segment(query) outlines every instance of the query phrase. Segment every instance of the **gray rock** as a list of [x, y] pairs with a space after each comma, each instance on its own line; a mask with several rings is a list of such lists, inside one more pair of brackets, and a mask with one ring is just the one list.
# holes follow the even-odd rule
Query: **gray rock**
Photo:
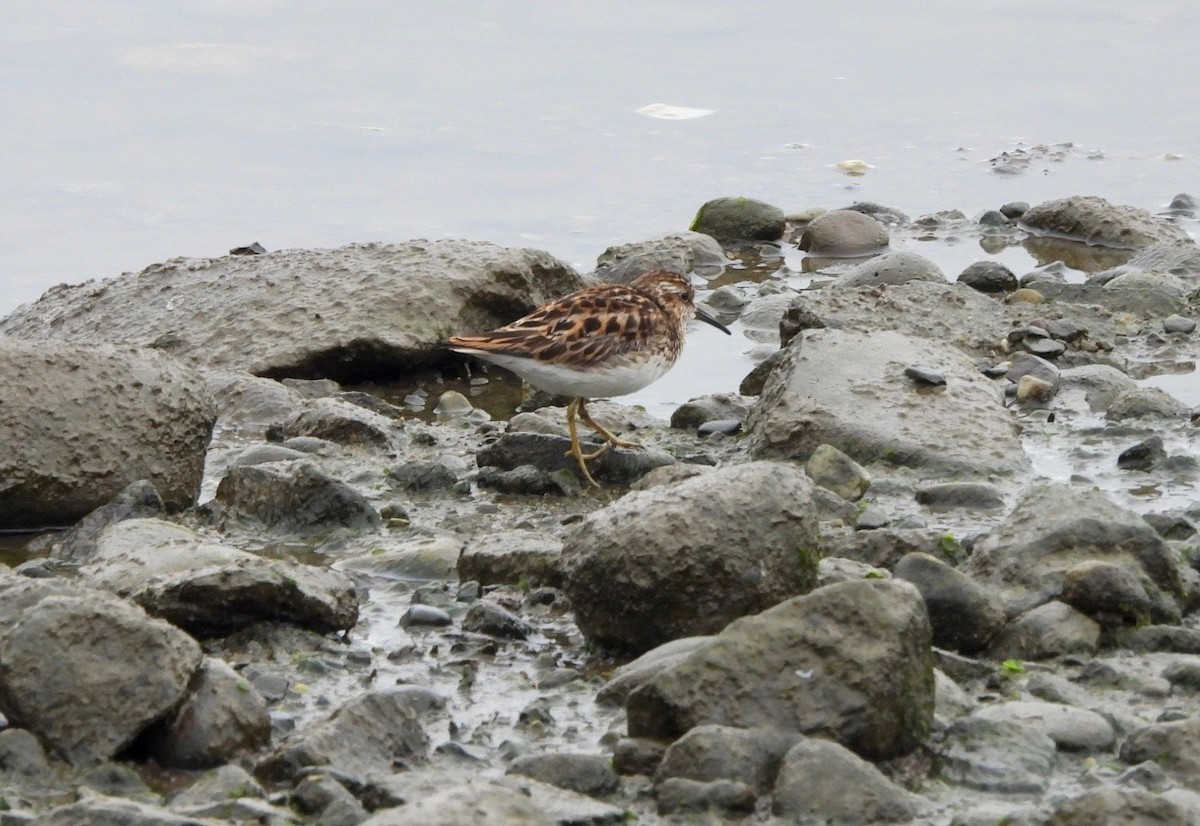
[[1132, 470], [1147, 471], [1166, 460], [1167, 456], [1161, 436], [1154, 435], [1121, 451], [1117, 458], [1117, 466], [1123, 470]]
[[562, 558], [562, 541], [550, 535], [522, 530], [490, 532], [472, 537], [463, 547], [457, 561], [457, 570], [460, 581], [474, 580], [485, 586], [499, 584], [515, 585], [524, 582], [532, 586], [562, 587], [565, 579]]
[[758, 462], [719, 468], [702, 476], [645, 491], [634, 492], [588, 515], [567, 538], [563, 553], [569, 571], [565, 589], [574, 608], [579, 629], [596, 646], [638, 653], [675, 638], [715, 632], [732, 620], [811, 589], [815, 579], [819, 542], [811, 484], [800, 470], [782, 463]]
[[[143, 346], [153, 341], [176, 357], [268, 376], [317, 376], [344, 380], [380, 372], [400, 372], [426, 360], [448, 335], [494, 329], [555, 298], [583, 286], [581, 278], [568, 265], [539, 250], [500, 247], [490, 243], [458, 240], [418, 241], [401, 244], [354, 244], [335, 249], [282, 251], [259, 256], [233, 256], [210, 259], [175, 259], [105, 281], [55, 289], [0, 322], [0, 333], [15, 338], [60, 338], [90, 342], [101, 340]], [[169, 301], [188, 312], [163, 310]]]
[[1162, 677], [1171, 683], [1173, 689], [1181, 691], [1200, 691], [1200, 661], [1193, 656], [1181, 655], [1181, 659], [1177, 659], [1169, 663], [1162, 671]]
[[903, 556], [910, 553], [924, 553], [954, 564], [963, 553], [961, 545], [954, 537], [943, 530], [919, 528], [911, 529], [882, 527], [875, 529], [849, 532], [827, 537], [825, 545], [827, 555], [844, 558], [885, 570], [892, 570]]
[[871, 287], [881, 285], [893, 286], [915, 281], [945, 283], [946, 279], [939, 267], [928, 259], [915, 253], [904, 251], [891, 251], [874, 257], [850, 269], [828, 286], [832, 289], [842, 289], [858, 287]]
[[696, 650], [712, 642], [713, 636], [698, 636], [675, 639], [649, 650], [635, 659], [614, 669], [606, 683], [597, 695], [597, 702], [603, 704], [623, 704], [632, 690], [650, 681], [652, 677], [672, 665], [684, 659]]
[[341, 527], [363, 530], [379, 527], [382, 518], [364, 497], [346, 484], [328, 476], [310, 461], [303, 461], [231, 468], [218, 485], [214, 499], [223, 515], [236, 520], [253, 521], [268, 529], [290, 533], [309, 534], [327, 531]]
[[1106, 418], [1112, 421], [1122, 421], [1135, 418], [1187, 420], [1192, 410], [1181, 401], [1160, 388], [1152, 387], [1139, 387], [1120, 394], [1111, 404], [1106, 412]]
[[784, 212], [777, 207], [757, 200], [743, 197], [722, 197], [707, 202], [701, 206], [689, 230], [709, 235], [722, 244], [734, 244], [742, 242], [763, 241], [772, 242], [781, 239], [785, 226]]
[[822, 587], [840, 582], [855, 581], [866, 579], [884, 579], [893, 578], [890, 571], [852, 560], [839, 557], [823, 557], [820, 563], [818, 573], [818, 586]]
[[510, 763], [507, 772], [533, 778], [554, 786], [594, 797], [609, 794], [617, 790], [619, 779], [608, 757], [596, 755], [569, 753], [548, 753], [518, 757]]
[[1195, 820], [1184, 807], [1158, 794], [1134, 789], [1119, 789], [1104, 787], [1088, 790], [1076, 795], [1054, 801], [1048, 817], [1044, 820], [1045, 826], [1091, 826], [1095, 824], [1152, 824], [1156, 826], [1190, 826]]
[[1194, 319], [1188, 318], [1174, 313], [1163, 320], [1163, 328], [1166, 333], [1175, 333], [1190, 334], [1196, 329], [1197, 323]]
[[1119, 755], [1123, 763], [1134, 764], [1153, 759], [1178, 782], [1195, 791], [1200, 791], [1200, 719], [1194, 718], [1151, 724], [1131, 733], [1121, 745]]
[[211, 369], [204, 371], [203, 376], [206, 387], [216, 402], [218, 413], [218, 425], [222, 427], [238, 427], [248, 432], [263, 431], [268, 425], [284, 420], [305, 404], [299, 393], [276, 380], [263, 378], [236, 371]]
[[[832, 738], [868, 759], [886, 759], [910, 752], [929, 732], [933, 713], [934, 685], [928, 618], [918, 592], [910, 585], [888, 579], [834, 584], [730, 624], [709, 643], [660, 672], [628, 695], [626, 706], [630, 736], [677, 737], [697, 725], [709, 723], [745, 727], [764, 727]], [[886, 682], [873, 677], [888, 674]]]
[[1098, 297], [1104, 305], [1112, 310], [1156, 316], [1162, 318], [1185, 311], [1189, 297], [1194, 290], [1182, 279], [1169, 273], [1155, 272], [1126, 272], [1104, 282]]
[[[863, 332], [827, 329], [808, 333], [800, 349], [793, 343], [770, 378], [748, 423], [748, 439], [754, 455], [806, 459], [820, 443], [835, 444], [864, 464], [879, 461], [941, 473], [984, 475], [1019, 472], [1028, 468], [1028, 461], [1018, 439], [1012, 414], [1000, 404], [1000, 394], [963, 353], [953, 346], [886, 330]], [[917, 390], [897, 366], [921, 362], [944, 373], [950, 385], [945, 391], [930, 393]]]
[[1031, 375], [1025, 375], [1020, 378], [1016, 384], [1014, 396], [1017, 402], [1022, 405], [1039, 406], [1047, 405], [1053, 398], [1056, 392], [1055, 385]]
[[515, 789], [477, 779], [470, 779], [465, 782], [446, 786], [412, 798], [411, 802], [402, 806], [380, 810], [363, 822], [362, 826], [428, 826], [433, 823], [442, 826], [478, 826], [485, 823], [489, 826], [558, 826], [559, 822], [526, 795]]
[[400, 618], [399, 623], [400, 627], [406, 628], [414, 626], [431, 626], [440, 627], [452, 624], [452, 619], [447, 612], [434, 606], [418, 604], [409, 607]]
[[1175, 555], [1153, 529], [1134, 513], [1117, 505], [1101, 491], [1059, 484], [1032, 487], [1004, 522], [976, 545], [963, 571], [1006, 592], [1006, 602], [1019, 607], [1032, 607], [1061, 593], [1064, 573], [1083, 561], [1098, 560], [1119, 565], [1138, 577], [1145, 576], [1168, 596], [1184, 593]]
[[865, 494], [870, 485], [870, 475], [865, 469], [846, 454], [829, 444], [821, 444], [816, 447], [804, 465], [806, 474], [817, 484], [835, 493], [847, 501], [857, 501]]
[[[476, 460], [481, 468], [493, 467], [505, 471], [512, 471], [524, 465], [531, 465], [541, 472], [553, 474], [563, 471], [578, 475], [578, 467], [575, 460], [567, 455], [570, 445], [569, 438], [547, 434], [515, 432], [506, 434], [477, 452]], [[612, 448], [588, 463], [589, 471], [601, 484], [628, 485], [640, 478], [654, 468], [674, 464], [677, 460], [661, 448]], [[582, 439], [581, 443], [586, 453], [599, 447], [601, 442]]]
[[1193, 275], [1200, 274], [1200, 248], [1190, 239], [1167, 241], [1153, 244], [1138, 251], [1125, 265], [1128, 269], [1150, 271], [1168, 272], [1179, 275]]
[[727, 780], [701, 781], [673, 777], [660, 782], [654, 791], [657, 801], [657, 812], [661, 815], [681, 817], [694, 816], [702, 812], [713, 812], [719, 816], [742, 817], [754, 812], [756, 801], [754, 790], [741, 783]]
[[440, 580], [452, 578], [461, 548], [461, 539], [454, 536], [436, 535], [419, 537], [394, 544], [390, 542], [365, 554], [340, 560], [332, 566], [337, 570], [384, 580], [402, 580], [417, 581]]
[[462, 620], [462, 630], [503, 638], [523, 640], [532, 635], [535, 630], [532, 625], [501, 606], [483, 600], [479, 600], [471, 604]]
[[1061, 371], [1055, 365], [1043, 358], [1031, 353], [1015, 353], [1011, 360], [1011, 366], [1005, 375], [1011, 382], [1016, 383], [1026, 376], [1032, 376], [1057, 387], [1061, 380]]
[[134, 601], [151, 613], [202, 637], [220, 635], [266, 620], [289, 622], [321, 633], [347, 630], [357, 623], [358, 599], [353, 582], [343, 575], [321, 567], [262, 557], [208, 540], [188, 528], [155, 519], [130, 519], [107, 528], [99, 537], [96, 555], [80, 570], [92, 584]]
[[917, 814], [917, 798], [887, 779], [877, 768], [837, 743], [805, 737], [789, 751], [783, 759], [773, 796], [773, 812], [791, 822], [817, 822], [834, 824], [889, 823], [910, 823]]
[[1135, 652], [1169, 652], [1185, 654], [1200, 654], [1200, 630], [1166, 625], [1153, 625], [1133, 629], [1121, 635], [1121, 644]]
[[960, 509], [985, 510], [993, 510], [1003, 508], [1005, 504], [1004, 498], [995, 486], [985, 482], [949, 482], [921, 485], [915, 492], [916, 502], [936, 511]]
[[37, 818], [36, 823], [40, 826], [131, 826], [204, 826], [213, 821], [202, 821], [154, 805], [99, 795], [94, 795], [71, 804], [52, 809]]
[[1021, 224], [1028, 229], [1097, 245], [1125, 249], [1141, 249], [1161, 241], [1186, 242], [1191, 240], [1183, 228], [1138, 208], [1112, 204], [1102, 198], [1094, 196], [1072, 196], [1067, 198], [1044, 202], [1033, 207], [1022, 215]]
[[216, 418], [216, 408], [197, 373], [158, 353], [94, 344], [83, 345], [54, 340], [28, 342], [0, 336], [0, 445], [0, 528], [36, 528], [70, 524], [114, 499], [131, 483], [144, 479], [155, 487], [169, 511], [193, 506], [199, 493], [207, 446]]
[[688, 430], [695, 429], [707, 422], [718, 420], [744, 420], [752, 407], [754, 400], [745, 396], [731, 393], [721, 393], [693, 399], [679, 406], [672, 414], [670, 422], [672, 428]]
[[941, 387], [947, 384], [946, 378], [941, 372], [934, 369], [918, 365], [909, 366], [904, 369], [904, 375], [919, 385], [930, 387]]
[[682, 273], [720, 271], [729, 261], [717, 240], [700, 232], [687, 231], [665, 235], [654, 239], [609, 247], [597, 259], [596, 275], [605, 282], [626, 284], [652, 269], [668, 269]]
[[317, 816], [317, 826], [356, 826], [369, 818], [369, 814], [358, 800], [340, 783], [330, 775], [306, 777], [298, 783], [292, 793], [291, 799], [294, 805], [304, 813]]
[[[767, 379], [778, 364], [784, 357], [785, 351], [781, 349], [771, 353], [754, 367], [740, 382], [738, 392], [744, 396], [756, 396], [761, 393]], [[797, 334], [785, 337], [789, 340], [793, 340]]]
[[975, 262], [967, 266], [959, 275], [957, 281], [966, 285], [980, 292], [993, 294], [1011, 292], [1017, 289], [1019, 285], [1017, 278], [1008, 267], [997, 261], [986, 260]]
[[314, 766], [334, 766], [346, 774], [366, 774], [393, 771], [397, 762], [418, 763], [425, 761], [428, 742], [420, 722], [421, 714], [408, 691], [369, 691], [346, 702], [328, 716], [292, 734], [256, 765], [255, 774], [267, 782], [281, 783], [292, 779], [303, 769]]
[[303, 437], [318, 438], [341, 445], [387, 448], [397, 432], [397, 425], [387, 417], [337, 398], [320, 398], [311, 401], [285, 419], [278, 427], [279, 436], [284, 439]]
[[877, 254], [890, 243], [887, 229], [882, 223], [857, 210], [833, 210], [814, 219], [805, 227], [799, 242], [800, 249], [814, 256], [839, 258], [867, 256]]
[[663, 741], [655, 739], [622, 737], [615, 745], [613, 752], [613, 768], [620, 775], [652, 775], [658, 768], [667, 746]]
[[458, 480], [457, 473], [441, 461], [411, 461], [392, 468], [388, 472], [386, 478], [389, 485], [403, 491], [441, 491], [451, 489]]
[[12, 725], [29, 729], [69, 762], [76, 765], [93, 763], [114, 756], [150, 723], [180, 703], [202, 658], [198, 644], [182, 631], [105, 592], [49, 581], [18, 578], [0, 580], [0, 600], [5, 607], [0, 618], [0, 709]]
[[252, 752], [266, 746], [270, 740], [271, 723], [265, 702], [255, 689], [223, 661], [206, 658], [193, 681], [187, 698], [171, 716], [144, 737], [142, 743], [162, 765], [180, 768], [203, 769], [218, 767], [245, 752]]
[[1049, 736], [1026, 725], [1009, 721], [993, 721], [973, 715], [953, 721], [948, 728], [935, 759], [936, 774], [948, 783], [991, 793], [1039, 795], [1048, 788], [1055, 763], [1055, 743]]
[[242, 452], [230, 463], [234, 466], [250, 466], [272, 462], [289, 461], [307, 458], [309, 454], [277, 444], [260, 444], [253, 445]]
[[214, 812], [214, 807], [228, 805], [229, 801], [244, 797], [264, 798], [266, 794], [262, 787], [246, 770], [235, 764], [231, 763], [219, 767], [215, 771], [203, 773], [195, 782], [172, 797], [170, 801], [170, 808], [179, 813], [198, 817], [202, 817]]
[[128, 519], [155, 517], [164, 515], [165, 507], [159, 494], [147, 480], [140, 480], [130, 484], [112, 501], [89, 514], [64, 533], [53, 536], [47, 544], [47, 550], [53, 559], [73, 563], [87, 562], [96, 552], [97, 538], [109, 526]]
[[802, 738], [796, 731], [783, 731], [765, 728], [741, 728], [708, 724], [694, 727], [668, 747], [657, 770], [656, 779], [659, 783], [669, 778], [683, 778], [698, 781], [732, 780], [744, 785], [758, 794], [768, 793], [774, 784], [785, 754]]
[[1112, 630], [1127, 625], [1134, 626], [1145, 625], [1150, 622], [1153, 606], [1144, 586], [1136, 575], [1125, 567], [1097, 560], [1086, 560], [1064, 572], [1060, 599], [1099, 623], [1102, 629]]
[[974, 716], [981, 719], [996, 721], [1010, 721], [1023, 724], [1042, 732], [1053, 740], [1057, 748], [1064, 751], [1097, 753], [1110, 751], [1116, 741], [1116, 734], [1111, 723], [1103, 716], [1095, 712], [1058, 703], [1025, 701], [1012, 701], [983, 705], [974, 712]]
[[1071, 654], [1092, 654], [1098, 650], [1101, 626], [1086, 615], [1060, 601], [1050, 601], [1024, 613], [1009, 622], [993, 640], [990, 654], [997, 659], [1040, 660]]
[[0, 787], [18, 790], [43, 790], [53, 786], [58, 779], [58, 772], [48, 759], [45, 750], [35, 735], [28, 730], [10, 727], [0, 731]]
[[964, 574], [928, 554], [910, 553], [901, 558], [894, 570], [894, 576], [913, 583], [920, 592], [928, 612], [935, 646], [967, 654], [974, 654], [983, 650], [1004, 625], [1005, 619], [1003, 608], [998, 599]]
[[1136, 390], [1139, 386], [1134, 379], [1111, 365], [1093, 364], [1064, 369], [1058, 374], [1063, 392], [1076, 392], [1082, 394], [1089, 409], [1093, 412], [1101, 412], [1107, 410], [1124, 392]]

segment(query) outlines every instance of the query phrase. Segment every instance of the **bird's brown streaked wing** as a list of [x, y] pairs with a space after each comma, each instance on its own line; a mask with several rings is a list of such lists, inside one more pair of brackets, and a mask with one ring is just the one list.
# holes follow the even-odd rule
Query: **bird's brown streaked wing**
[[605, 285], [579, 292], [539, 308], [530, 314], [497, 330], [480, 335], [451, 337], [448, 342], [452, 347], [526, 357], [539, 361], [561, 361], [579, 366], [606, 361], [622, 352], [639, 349], [651, 336], [653, 315], [661, 312], [655, 303], [639, 293], [618, 285]]

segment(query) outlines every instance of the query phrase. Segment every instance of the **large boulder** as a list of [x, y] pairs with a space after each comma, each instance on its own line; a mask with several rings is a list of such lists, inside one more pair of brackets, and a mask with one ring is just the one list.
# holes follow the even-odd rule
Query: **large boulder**
[[428, 740], [420, 722], [422, 710], [412, 692], [395, 689], [388, 691], [370, 691], [349, 700], [325, 718], [293, 733], [256, 766], [256, 774], [265, 781], [280, 782], [292, 779], [303, 770], [315, 766], [329, 766], [349, 775], [390, 772], [397, 762], [423, 762], [426, 757]]
[[1183, 228], [1145, 210], [1131, 206], [1115, 205], [1098, 196], [1073, 196], [1040, 203], [1025, 212], [1021, 219], [1022, 225], [1031, 230], [1102, 246], [1126, 249], [1139, 249], [1164, 241], [1187, 241], [1191, 239]]
[[783, 463], [757, 462], [729, 466], [673, 484], [631, 493], [587, 516], [567, 539], [562, 550], [568, 573], [565, 589], [575, 609], [578, 626], [591, 643], [603, 648], [639, 653], [672, 639], [716, 632], [733, 619], [762, 610], [812, 588], [816, 580], [819, 538], [812, 484], [801, 469]]
[[149, 480], [169, 510], [180, 510], [194, 504], [199, 493], [207, 448], [217, 411], [198, 374], [158, 352], [53, 341], [26, 342], [0, 337], [0, 498], [0, 528], [30, 528], [70, 524], [113, 499], [132, 481]]
[[182, 701], [201, 662], [201, 648], [191, 637], [166, 622], [148, 617], [142, 610], [110, 594], [58, 581], [3, 577], [0, 582], [0, 709], [12, 725], [27, 728], [71, 764], [82, 765], [108, 759], [134, 740], [141, 731]]
[[733, 244], [757, 241], [777, 241], [782, 237], [786, 225], [785, 216], [781, 209], [773, 205], [754, 199], [742, 197], [721, 197], [707, 202], [701, 206], [689, 230], [709, 235], [722, 244]]
[[812, 220], [803, 231], [798, 245], [800, 249], [814, 256], [827, 257], [856, 257], [876, 254], [889, 245], [889, 234], [884, 224], [870, 216], [855, 210], [842, 209], [830, 211]]
[[977, 544], [962, 570], [1003, 595], [1010, 615], [1050, 601], [1063, 592], [1066, 575], [1085, 562], [1100, 561], [1121, 567], [1138, 580], [1156, 602], [1159, 611], [1171, 611], [1170, 598], [1184, 594], [1177, 559], [1165, 541], [1140, 516], [1114, 503], [1107, 495], [1096, 489], [1057, 484], [1037, 486], [1029, 490], [1007, 519]]
[[131, 599], [149, 612], [202, 637], [226, 634], [262, 620], [287, 622], [322, 633], [348, 630], [357, 623], [358, 599], [353, 581], [344, 575], [328, 568], [262, 557], [206, 539], [188, 528], [156, 519], [130, 519], [111, 526], [100, 533], [95, 554], [80, 570], [91, 584]]
[[[857, 331], [826, 329], [807, 331], [803, 339], [794, 340], [769, 378], [748, 424], [750, 448], [758, 456], [807, 460], [821, 443], [833, 444], [859, 463], [881, 462], [924, 469], [931, 472], [984, 476], [1025, 471], [1030, 466], [1019, 439], [1014, 417], [1002, 404], [999, 390], [954, 346], [889, 330]], [[947, 384], [939, 388], [923, 387], [904, 375], [910, 365], [940, 372]]]
[[266, 529], [287, 533], [306, 534], [323, 533], [340, 528], [363, 530], [376, 528], [383, 522], [378, 513], [365, 497], [347, 484], [327, 475], [311, 461], [302, 460], [234, 466], [222, 479], [217, 488], [213, 503], [214, 509], [224, 518], [255, 524]]
[[540, 304], [583, 286], [574, 269], [545, 252], [463, 240], [417, 241], [400, 244], [354, 244], [335, 249], [283, 251], [261, 255], [197, 259], [178, 258], [102, 282], [57, 287], [0, 322], [0, 334], [23, 339], [61, 338], [88, 342], [105, 341], [158, 346], [183, 359], [275, 377], [294, 375], [350, 379], [405, 369], [430, 359], [435, 348], [451, 334], [483, 331], [511, 321]]
[[887, 759], [908, 753], [928, 735], [934, 716], [934, 679], [929, 621], [919, 593], [911, 585], [891, 580], [862, 580], [833, 584], [731, 624], [709, 642], [660, 671], [628, 695], [626, 702], [630, 737], [676, 738], [698, 725], [713, 724], [792, 731], [835, 740], [868, 760]]

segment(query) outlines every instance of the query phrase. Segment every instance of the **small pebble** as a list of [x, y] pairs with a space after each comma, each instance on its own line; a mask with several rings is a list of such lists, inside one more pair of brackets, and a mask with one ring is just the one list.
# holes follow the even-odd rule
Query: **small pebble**
[[702, 437], [717, 433], [725, 435], [732, 435], [738, 433], [742, 427], [742, 422], [737, 419], [723, 419], [705, 422], [697, 428], [697, 434]]
[[1152, 436], [1126, 449], [1119, 454], [1117, 461], [1118, 467], [1125, 470], [1137, 470], [1146, 471], [1166, 458], [1166, 454], [1161, 436]]
[[456, 391], [446, 391], [439, 398], [436, 406], [434, 412], [441, 415], [463, 415], [472, 411], [473, 407], [469, 400], [462, 394]]
[[1177, 333], [1190, 334], [1196, 329], [1197, 323], [1192, 319], [1181, 316], [1177, 314], [1173, 314], [1163, 320], [1163, 329], [1169, 333]]
[[1056, 390], [1055, 386], [1051, 383], [1032, 375], [1023, 375], [1016, 384], [1016, 399], [1020, 404], [1041, 403], [1049, 402], [1055, 394]]
[[1006, 299], [1006, 303], [1013, 304], [1043, 304], [1046, 300], [1044, 296], [1039, 292], [1031, 288], [1020, 288], [1009, 294]]
[[1066, 347], [1062, 342], [1049, 338], [1028, 337], [1021, 343], [1025, 350], [1041, 357], [1048, 359], [1053, 359], [1065, 353]]
[[409, 607], [401, 617], [399, 621], [400, 626], [406, 628], [416, 625], [439, 626], [451, 625], [452, 619], [447, 612], [433, 606], [417, 604]]
[[941, 372], [931, 368], [919, 366], [911, 366], [904, 369], [904, 375], [917, 383], [932, 386], [943, 386], [947, 383], [945, 377]]
[[888, 515], [881, 508], [874, 506], [868, 506], [858, 515], [854, 525], [855, 530], [876, 530], [887, 526], [890, 522]]

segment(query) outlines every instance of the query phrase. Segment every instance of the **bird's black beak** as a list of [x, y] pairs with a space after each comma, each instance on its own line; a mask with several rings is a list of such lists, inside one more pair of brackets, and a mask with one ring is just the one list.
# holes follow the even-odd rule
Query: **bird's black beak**
[[695, 306], [695, 315], [697, 319], [705, 322], [715, 327], [728, 335], [731, 335], [730, 330], [714, 317], [698, 305]]

